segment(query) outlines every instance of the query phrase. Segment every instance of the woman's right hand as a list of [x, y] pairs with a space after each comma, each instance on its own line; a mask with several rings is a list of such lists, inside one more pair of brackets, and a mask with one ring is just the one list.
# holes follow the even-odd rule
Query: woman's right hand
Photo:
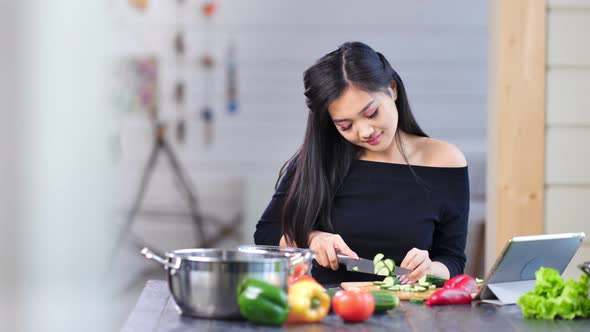
[[322, 266], [326, 268], [330, 268], [333, 270], [338, 270], [339, 266], [337, 255], [338, 253], [343, 254], [355, 259], [358, 259], [358, 255], [349, 248], [340, 236], [341, 235], [318, 231], [314, 231], [310, 233], [309, 240], [309, 248], [315, 253], [317, 262]]

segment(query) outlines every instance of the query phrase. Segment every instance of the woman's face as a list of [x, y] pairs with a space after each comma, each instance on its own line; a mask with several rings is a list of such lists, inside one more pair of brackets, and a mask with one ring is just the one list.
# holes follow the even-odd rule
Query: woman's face
[[328, 111], [335, 126], [342, 136], [351, 143], [363, 148], [368, 152], [378, 153], [387, 151], [391, 148], [396, 131], [398, 120], [398, 111], [395, 104], [397, 97], [397, 93], [396, 89], [388, 88], [391, 96], [384, 92], [371, 93], [349, 86], [340, 97], [333, 101], [329, 106]]

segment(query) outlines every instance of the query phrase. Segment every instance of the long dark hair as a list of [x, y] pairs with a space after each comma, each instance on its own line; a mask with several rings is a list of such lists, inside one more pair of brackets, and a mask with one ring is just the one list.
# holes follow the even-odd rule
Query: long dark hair
[[282, 230], [288, 242], [293, 242], [299, 247], [308, 247], [309, 233], [315, 230], [333, 232], [330, 215], [335, 195], [348, 173], [352, 161], [360, 157], [362, 149], [346, 140], [336, 129], [327, 110], [329, 105], [342, 94], [347, 87], [352, 86], [367, 92], [384, 92], [390, 94], [388, 89], [395, 80], [397, 91], [397, 98], [395, 102], [398, 110], [398, 123], [395, 138], [405, 160], [409, 164], [402, 148], [400, 131], [420, 136], [427, 136], [421, 129], [412, 114], [402, 80], [383, 55], [362, 42], [349, 42], [342, 45], [336, 50], [325, 55], [304, 72], [304, 82], [306, 102], [309, 109], [306, 132], [303, 144], [294, 155], [281, 169], [279, 179], [283, 176], [285, 168], [289, 163], [294, 163], [294, 173], [288, 180], [290, 185], [284, 205], [282, 216]]

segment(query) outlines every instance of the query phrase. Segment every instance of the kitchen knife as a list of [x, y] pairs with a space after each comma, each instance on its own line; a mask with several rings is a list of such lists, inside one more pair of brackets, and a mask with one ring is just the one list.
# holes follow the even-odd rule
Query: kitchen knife
[[[338, 260], [340, 264], [345, 265], [348, 271], [352, 271], [364, 273], [375, 274], [373, 261], [371, 260], [360, 258], [357, 260], [348, 256], [338, 254]], [[394, 275], [404, 275], [408, 274], [412, 271], [395, 265], [395, 267], [391, 274]]]

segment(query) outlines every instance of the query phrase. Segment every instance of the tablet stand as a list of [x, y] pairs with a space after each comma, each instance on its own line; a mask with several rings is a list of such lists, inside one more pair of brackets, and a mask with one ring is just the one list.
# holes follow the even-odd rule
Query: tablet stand
[[535, 285], [535, 280], [523, 280], [521, 281], [490, 283], [484, 286], [480, 297], [482, 302], [491, 303], [499, 305], [506, 305], [515, 304], [519, 297], [520, 297], [527, 292], [533, 290]]

